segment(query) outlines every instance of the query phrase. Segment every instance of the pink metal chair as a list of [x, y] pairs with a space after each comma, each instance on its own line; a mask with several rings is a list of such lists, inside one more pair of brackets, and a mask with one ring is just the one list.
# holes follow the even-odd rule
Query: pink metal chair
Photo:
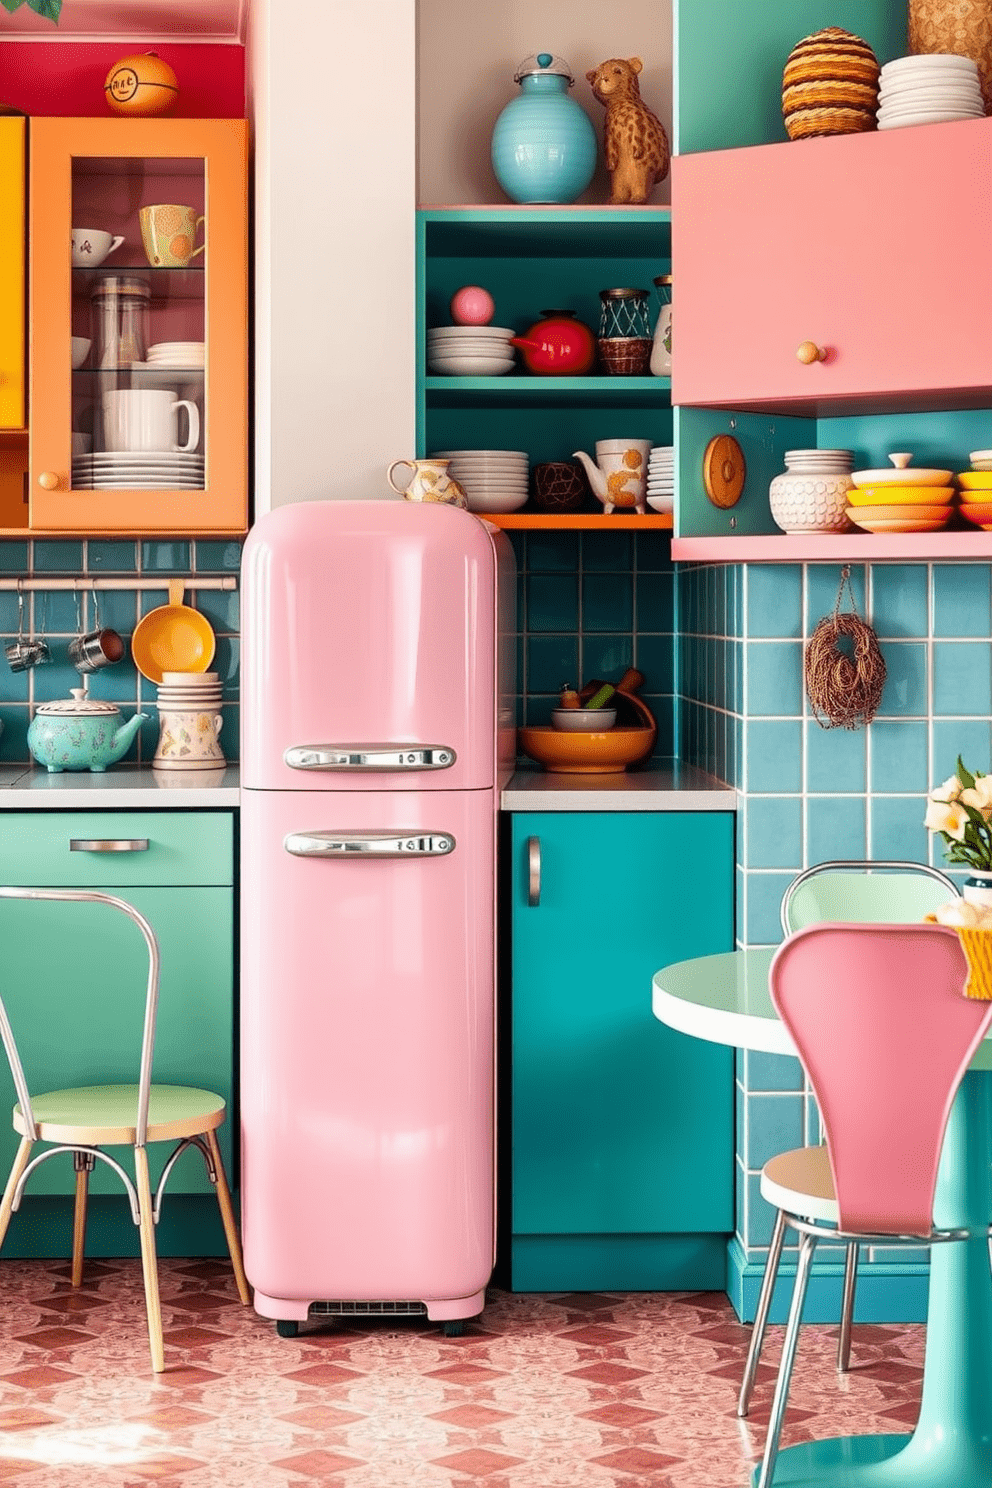
[[826, 1135], [833, 1200], [824, 1199], [816, 1218], [784, 1211], [785, 1223], [800, 1234], [797, 1270], [762, 1465], [756, 1488], [769, 1488], [773, 1478], [813, 1254], [819, 1240], [915, 1246], [970, 1238], [968, 1231], [934, 1228], [933, 1207], [938, 1165], [949, 1113], [961, 1080], [992, 1019], [992, 1004], [963, 997], [968, 967], [955, 931], [934, 925], [824, 923], [796, 932], [780, 946], [770, 966], [771, 999], [790, 1033], [816, 1097]]

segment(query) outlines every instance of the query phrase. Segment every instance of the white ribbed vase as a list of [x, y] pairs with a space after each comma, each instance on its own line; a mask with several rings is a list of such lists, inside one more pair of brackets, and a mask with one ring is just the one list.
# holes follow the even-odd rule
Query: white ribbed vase
[[771, 516], [778, 526], [786, 533], [845, 532], [853, 529], [847, 514], [848, 492], [854, 485], [850, 473], [853, 466], [853, 452], [837, 450], [795, 450], [785, 452], [786, 470], [772, 480], [769, 490]]

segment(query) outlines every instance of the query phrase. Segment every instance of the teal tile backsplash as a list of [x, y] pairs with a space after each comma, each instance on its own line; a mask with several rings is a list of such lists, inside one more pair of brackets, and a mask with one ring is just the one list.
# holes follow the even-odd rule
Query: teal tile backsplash
[[[26, 734], [36, 704], [68, 696], [70, 688], [81, 686], [81, 677], [68, 660], [67, 648], [74, 635], [99, 623], [117, 630], [128, 643], [140, 616], [168, 601], [167, 580], [174, 575], [188, 579], [184, 598], [207, 616], [217, 636], [216, 654], [210, 669], [219, 671], [223, 684], [221, 747], [229, 761], [239, 757], [240, 649], [239, 591], [196, 590], [196, 576], [238, 575], [241, 549], [239, 542], [198, 541], [40, 540], [0, 541], [0, 574], [30, 578], [112, 575], [117, 578], [162, 576], [161, 590], [60, 591], [39, 589], [24, 594], [24, 632], [45, 635], [52, 651], [52, 663], [14, 674], [0, 655], [0, 761], [29, 762]], [[124, 660], [89, 677], [90, 695], [117, 703], [127, 718], [137, 710], [149, 714], [127, 758], [146, 763], [154, 756], [159, 734], [156, 688], [136, 671], [128, 650]], [[17, 593], [0, 593], [0, 646], [12, 639], [19, 629]]]
[[[857, 609], [875, 628], [888, 674], [873, 724], [852, 731], [820, 727], [805, 697], [801, 654], [819, 620], [835, 610], [841, 574], [838, 564], [750, 565], [708, 569], [679, 566], [676, 573], [677, 651], [677, 738], [679, 755], [735, 785], [739, 792], [736, 879], [737, 936], [743, 945], [776, 945], [781, 939], [779, 907], [788, 882], [805, 866], [834, 858], [943, 861], [923, 825], [926, 792], [954, 771], [959, 752], [971, 769], [992, 770], [992, 580], [989, 565], [969, 563], [852, 565], [850, 578]], [[804, 1092], [798, 1061], [748, 1054], [737, 1060], [737, 1236], [749, 1264], [760, 1268], [771, 1233], [772, 1211], [759, 1194], [759, 1168], [769, 1150], [820, 1137], [814, 1099]], [[802, 1138], [791, 1106], [801, 1099], [805, 1112]], [[865, 1270], [885, 1257], [872, 1254], [864, 1259]], [[791, 1138], [775, 1124], [787, 1116]], [[722, 674], [727, 684], [721, 693], [712, 683]]]

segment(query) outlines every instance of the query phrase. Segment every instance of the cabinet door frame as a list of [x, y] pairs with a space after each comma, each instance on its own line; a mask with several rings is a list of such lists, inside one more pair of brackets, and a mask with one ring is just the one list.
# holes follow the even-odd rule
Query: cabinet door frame
[[[30, 262], [30, 528], [84, 535], [113, 534], [241, 535], [247, 528], [248, 349], [247, 320], [247, 124], [239, 120], [82, 119], [42, 118], [31, 121], [29, 258]], [[71, 490], [72, 376], [67, 342], [71, 332], [72, 274], [70, 247], [73, 157], [203, 159], [205, 172], [207, 246], [204, 289], [207, 422], [205, 490], [154, 491], [154, 505], [132, 490]], [[39, 484], [41, 474], [57, 478], [54, 490]]]

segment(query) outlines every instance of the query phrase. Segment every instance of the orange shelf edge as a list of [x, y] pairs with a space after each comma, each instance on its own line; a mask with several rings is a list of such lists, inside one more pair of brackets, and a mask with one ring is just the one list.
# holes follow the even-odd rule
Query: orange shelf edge
[[645, 528], [671, 530], [673, 525], [672, 514], [637, 515], [603, 514], [563, 514], [559, 516], [539, 514], [499, 513], [476, 512], [472, 514], [501, 528], [528, 529], [559, 529], [563, 528], [593, 530], [611, 528]]

